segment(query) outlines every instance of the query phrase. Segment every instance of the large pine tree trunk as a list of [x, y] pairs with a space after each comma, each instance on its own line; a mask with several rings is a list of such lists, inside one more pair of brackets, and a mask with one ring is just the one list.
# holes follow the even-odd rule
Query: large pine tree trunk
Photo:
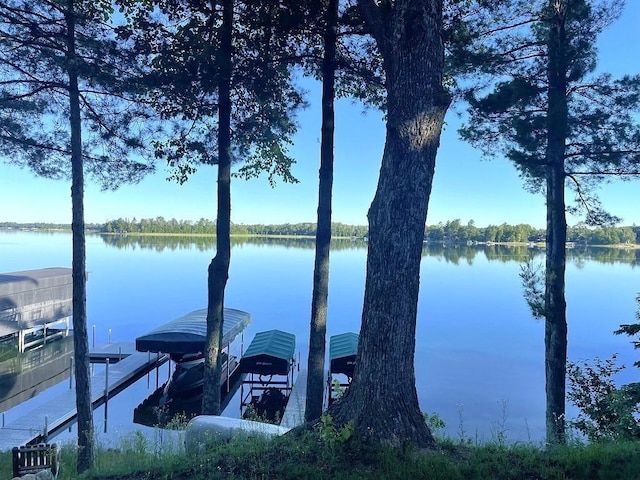
[[385, 67], [387, 95], [387, 123], [386, 140], [377, 190], [369, 211], [369, 244], [367, 260], [366, 286], [357, 362], [353, 381], [345, 396], [334, 404], [333, 413], [339, 423], [353, 421], [356, 429], [365, 438], [398, 446], [409, 442], [428, 447], [433, 445], [433, 438], [421, 414], [416, 391], [414, 363], [416, 322], [421, 254], [428, 206], [441, 130], [449, 100], [442, 86], [443, 46], [441, 37], [442, 15], [442, 2], [437, 0], [395, 1], [387, 14], [372, 1], [359, 1], [363, 14], [382, 54]]
[[231, 107], [230, 93], [231, 83], [232, 30], [233, 14], [233, 0], [223, 0], [223, 19], [220, 31], [220, 46], [219, 53], [220, 77], [218, 87], [219, 97], [218, 146], [219, 152], [217, 196], [216, 254], [210, 264], [208, 271], [208, 294], [207, 335], [205, 364], [204, 391], [202, 409], [203, 414], [219, 415], [221, 409], [220, 386], [221, 366], [219, 360], [219, 354], [221, 348], [225, 289], [229, 270], [231, 252], [230, 241], [230, 224], [231, 198], [230, 189]]
[[310, 341], [308, 361], [307, 393], [305, 415], [306, 421], [311, 421], [320, 417], [322, 413], [324, 389], [327, 306], [329, 282], [329, 262], [330, 252], [334, 143], [334, 96], [336, 34], [338, 11], [338, 0], [328, 0], [324, 40], [324, 54], [322, 68], [323, 79], [322, 102], [321, 159], [319, 177], [319, 193], [317, 219], [316, 246], [310, 328]]
[[74, 356], [75, 363], [78, 442], [77, 473], [81, 473], [93, 467], [94, 453], [93, 444], [94, 440], [93, 415], [90, 387], [90, 372], [86, 301], [86, 263], [84, 221], [84, 205], [83, 201], [84, 187], [80, 106], [77, 63], [75, 51], [75, 12], [73, 0], [67, 0], [66, 18], [67, 28], [67, 69], [69, 80], [72, 180], [72, 272]]
[[548, 91], [546, 171], [547, 230], [546, 239], [545, 321], [546, 420], [547, 442], [553, 444], [563, 443], [565, 439], [565, 388], [567, 353], [567, 331], [565, 289], [566, 238], [567, 234], [564, 191], [565, 185], [564, 157], [568, 118], [567, 101], [567, 62], [565, 50], [567, 42], [564, 25], [567, 5], [565, 1], [550, 0], [549, 6], [553, 15], [549, 31], [548, 44], [549, 57], [548, 62]]

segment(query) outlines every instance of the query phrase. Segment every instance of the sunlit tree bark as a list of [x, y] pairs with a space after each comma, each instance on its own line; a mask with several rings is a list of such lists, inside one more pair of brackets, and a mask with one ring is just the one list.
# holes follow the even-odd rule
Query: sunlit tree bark
[[369, 233], [365, 295], [357, 361], [353, 380], [345, 396], [333, 404], [330, 411], [341, 424], [352, 422], [357, 432], [369, 440], [400, 446], [408, 442], [427, 447], [434, 446], [433, 437], [421, 414], [416, 391], [414, 363], [416, 322], [421, 256], [428, 204], [434, 175], [435, 161], [445, 114], [450, 100], [443, 87], [442, 1], [435, 0], [380, 2], [361, 0], [358, 5], [383, 59], [386, 78], [386, 100], [387, 124], [385, 145], [376, 193], [368, 213]]

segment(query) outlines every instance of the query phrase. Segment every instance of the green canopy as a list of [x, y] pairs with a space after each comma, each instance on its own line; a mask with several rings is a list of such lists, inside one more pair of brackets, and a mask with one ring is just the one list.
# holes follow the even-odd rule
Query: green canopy
[[291, 368], [295, 349], [295, 336], [290, 333], [278, 330], [271, 330], [257, 333], [241, 359], [240, 364], [240, 371], [243, 373], [255, 373], [269, 375], [277, 374], [286, 376]]
[[342, 373], [352, 378], [354, 369], [358, 346], [359, 335], [351, 332], [341, 334], [330, 337], [330, 373]]
[[[206, 322], [207, 308], [191, 312], [167, 323], [142, 336], [136, 338], [136, 350], [143, 352], [147, 351], [180, 354], [204, 352], [206, 341], [207, 326]], [[223, 315], [223, 332], [222, 345], [224, 346], [232, 342], [235, 337], [242, 332], [251, 321], [251, 315], [247, 312], [225, 307]]]

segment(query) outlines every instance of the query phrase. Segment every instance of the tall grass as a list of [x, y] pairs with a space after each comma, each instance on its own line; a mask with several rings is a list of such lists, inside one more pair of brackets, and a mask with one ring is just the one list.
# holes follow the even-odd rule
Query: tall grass
[[[329, 418], [314, 431], [294, 433], [270, 440], [258, 437], [214, 444], [203, 455], [190, 455], [184, 451], [181, 434], [150, 439], [136, 433], [122, 439], [117, 448], [97, 446], [95, 468], [80, 478], [97, 480], [136, 479], [177, 479], [188, 480], [211, 479], [324, 479], [338, 480], [365, 479], [494, 480], [582, 480], [587, 479], [640, 480], [640, 441], [624, 441], [586, 444], [575, 441], [567, 446], [548, 448], [531, 442], [515, 444], [508, 443], [499, 421], [493, 441], [479, 444], [466, 437], [459, 439], [439, 437], [437, 450], [418, 450], [410, 447], [400, 451], [363, 444], [354, 434], [334, 426]], [[75, 452], [73, 446], [67, 445], [62, 448], [60, 480], [75, 478]], [[0, 454], [0, 478], [11, 478], [11, 452]]]

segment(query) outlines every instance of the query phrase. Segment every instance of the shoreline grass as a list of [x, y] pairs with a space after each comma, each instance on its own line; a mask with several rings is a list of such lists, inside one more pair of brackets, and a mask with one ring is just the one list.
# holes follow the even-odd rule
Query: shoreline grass
[[[530, 443], [503, 444], [496, 441], [478, 445], [448, 439], [438, 440], [436, 450], [405, 449], [401, 451], [363, 444], [357, 439], [327, 441], [326, 435], [316, 432], [305, 432], [299, 436], [287, 435], [271, 440], [253, 438], [216, 444], [204, 454], [196, 456], [187, 454], [179, 443], [160, 450], [140, 436], [124, 439], [118, 448], [97, 448], [95, 468], [79, 477], [86, 480], [233, 479], [387, 479], [472, 480], [476, 479], [519, 480], [577, 480], [588, 479], [635, 480], [640, 478], [640, 441], [611, 442], [585, 444], [575, 442], [566, 446], [546, 447]], [[63, 446], [59, 480], [75, 478], [75, 450], [70, 446]], [[11, 452], [0, 453], [0, 478], [11, 478]]]

